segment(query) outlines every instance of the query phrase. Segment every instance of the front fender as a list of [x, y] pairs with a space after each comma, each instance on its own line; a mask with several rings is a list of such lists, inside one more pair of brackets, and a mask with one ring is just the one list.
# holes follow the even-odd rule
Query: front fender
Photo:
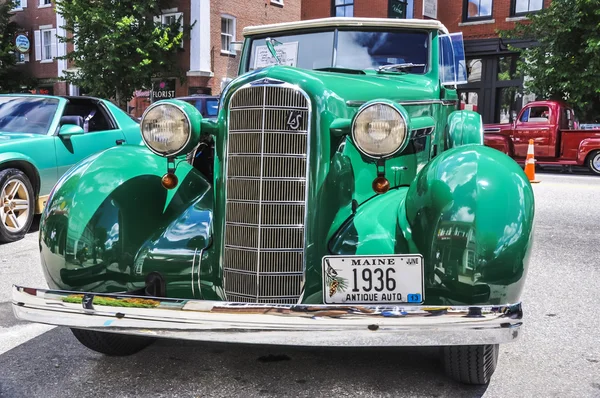
[[489, 133], [484, 133], [484, 144], [489, 147], [493, 148], [509, 156], [513, 156], [514, 152], [512, 141], [507, 137], [499, 134]]
[[578, 153], [577, 162], [579, 165], [583, 165], [587, 157], [591, 151], [600, 149], [600, 138], [593, 137], [587, 138], [581, 141], [578, 148]]
[[[42, 264], [49, 285], [56, 289], [105, 293], [133, 291], [144, 287], [145, 277], [152, 271], [160, 272], [166, 283], [167, 293], [172, 297], [193, 297], [191, 290], [190, 269], [194, 253], [202, 250], [210, 244], [212, 221], [212, 189], [209, 183], [186, 162], [179, 163], [175, 172], [180, 182], [174, 190], [167, 190], [161, 186], [161, 177], [167, 170], [166, 159], [154, 155], [146, 147], [123, 146], [113, 148], [92, 156], [75, 166], [60, 179], [50, 197], [40, 223], [40, 245]], [[160, 252], [179, 253], [179, 261], [163, 258], [159, 263], [145, 264], [146, 257], [153, 259], [160, 256]]]
[[412, 233], [412, 238], [428, 265], [425, 274], [429, 297], [437, 303], [460, 302], [467, 304], [497, 304], [517, 301], [524, 283], [532, 238], [534, 211], [534, 198], [531, 186], [521, 168], [510, 158], [492, 148], [476, 145], [470, 145], [449, 150], [432, 160], [419, 174], [411, 185], [406, 197], [406, 217]]
[[483, 127], [481, 115], [476, 112], [464, 110], [462, 111], [453, 111], [448, 117], [448, 121], [446, 129], [446, 149], [452, 148], [469, 144], [483, 144]]

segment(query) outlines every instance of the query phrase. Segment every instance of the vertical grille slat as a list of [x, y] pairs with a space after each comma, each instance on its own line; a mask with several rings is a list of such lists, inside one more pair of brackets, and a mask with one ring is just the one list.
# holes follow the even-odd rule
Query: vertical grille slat
[[310, 105], [306, 96], [295, 87], [268, 84], [241, 87], [231, 98], [230, 103], [227, 144], [226, 171], [226, 203], [224, 249], [223, 263], [225, 291], [229, 301], [292, 304], [298, 302], [302, 288], [304, 264], [304, 242], [308, 161], [308, 140], [310, 113]]

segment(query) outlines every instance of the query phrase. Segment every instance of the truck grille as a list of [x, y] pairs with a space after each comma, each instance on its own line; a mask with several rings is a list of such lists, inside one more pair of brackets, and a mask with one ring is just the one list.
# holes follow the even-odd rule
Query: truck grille
[[246, 85], [232, 95], [230, 103], [227, 145], [226, 176], [226, 206], [223, 268], [225, 289], [228, 301], [293, 304], [298, 302], [302, 289], [304, 262], [304, 230], [306, 206], [308, 135], [310, 115], [310, 106], [306, 95], [297, 89], [284, 84], [272, 85]]

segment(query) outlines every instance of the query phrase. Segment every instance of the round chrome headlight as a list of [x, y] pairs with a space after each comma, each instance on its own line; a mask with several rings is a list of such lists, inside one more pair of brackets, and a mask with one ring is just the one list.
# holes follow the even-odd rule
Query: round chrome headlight
[[354, 119], [352, 130], [353, 139], [355, 144], [362, 153], [374, 158], [381, 158], [392, 155], [402, 148], [408, 139], [407, 125], [405, 117], [396, 107], [391, 104], [376, 102], [378, 103], [367, 104], [358, 112]]
[[189, 118], [183, 109], [172, 103], [157, 103], [152, 105], [147, 109], [142, 117], [140, 125], [142, 136], [144, 142], [152, 152], [162, 156], [169, 157], [176, 156], [182, 153], [190, 140], [192, 128]]

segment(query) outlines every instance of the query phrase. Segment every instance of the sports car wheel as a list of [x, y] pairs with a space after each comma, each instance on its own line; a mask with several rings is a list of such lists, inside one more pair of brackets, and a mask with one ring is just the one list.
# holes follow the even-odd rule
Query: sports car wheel
[[29, 229], [32, 223], [34, 214], [34, 198], [35, 194], [29, 180], [25, 174], [17, 169], [11, 168], [0, 171], [0, 242], [10, 242], [22, 239]]
[[79, 329], [70, 329], [79, 342], [88, 348], [94, 351], [110, 356], [126, 356], [134, 354], [145, 348], [154, 342], [154, 338], [102, 332]]
[[596, 175], [600, 175], [600, 151], [594, 151], [588, 155], [587, 161], [587, 165], [590, 170]]
[[499, 351], [499, 344], [493, 345], [457, 346], [449, 346], [443, 347], [443, 361], [446, 374], [453, 379], [462, 383], [480, 385], [488, 384], [496, 368]]

